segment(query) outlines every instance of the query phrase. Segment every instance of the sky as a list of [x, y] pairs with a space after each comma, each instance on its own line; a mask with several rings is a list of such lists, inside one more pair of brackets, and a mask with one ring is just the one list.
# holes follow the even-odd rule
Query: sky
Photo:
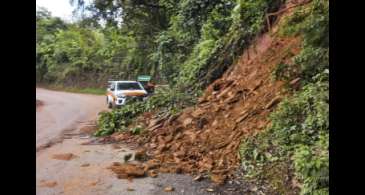
[[42, 7], [44, 7], [51, 12], [52, 15], [55, 16], [59, 17], [65, 20], [71, 21], [72, 19], [72, 14], [73, 8], [70, 4], [70, 1], [68, 0], [36, 0], [36, 5]]
[[70, 0], [36, 0], [36, 5], [41, 7], [45, 7], [47, 10], [51, 12], [52, 16], [56, 16], [68, 21], [72, 21], [72, 14], [73, 8], [70, 3]]

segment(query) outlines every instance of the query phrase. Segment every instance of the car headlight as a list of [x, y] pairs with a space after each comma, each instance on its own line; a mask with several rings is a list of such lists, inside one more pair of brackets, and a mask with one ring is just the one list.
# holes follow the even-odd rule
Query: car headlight
[[121, 94], [120, 94], [116, 97], [121, 98], [125, 98], [125, 95]]

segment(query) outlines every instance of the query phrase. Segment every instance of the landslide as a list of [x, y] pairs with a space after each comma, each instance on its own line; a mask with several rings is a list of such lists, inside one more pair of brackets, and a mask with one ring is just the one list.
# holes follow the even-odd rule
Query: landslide
[[147, 128], [143, 136], [136, 137], [122, 133], [118, 133], [111, 136], [118, 140], [137, 140], [147, 152], [150, 158], [147, 163], [159, 164], [159, 172], [186, 173], [194, 175], [209, 173], [210, 177], [214, 182], [222, 183], [227, 177], [231, 177], [240, 164], [240, 159], [238, 152], [241, 140], [245, 137], [261, 131], [269, 124], [268, 115], [287, 93], [283, 90], [284, 82], [272, 79], [271, 74], [274, 68], [280, 63], [292, 63], [292, 57], [299, 53], [301, 44], [301, 37], [282, 37], [277, 34], [281, 21], [291, 12], [287, 11], [281, 14], [270, 32], [265, 33], [255, 40], [239, 59], [236, 64], [232, 66], [224, 73], [222, 77], [207, 87], [203, 95], [195, 106], [184, 109], [178, 116], [167, 116], [162, 118], [150, 117], [149, 113], [143, 115]]

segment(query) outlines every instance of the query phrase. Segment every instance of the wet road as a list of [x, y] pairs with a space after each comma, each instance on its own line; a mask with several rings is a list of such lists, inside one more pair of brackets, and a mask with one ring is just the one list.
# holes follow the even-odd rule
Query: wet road
[[99, 112], [106, 109], [105, 98], [106, 97], [98, 95], [80, 94], [54, 91], [38, 88], [36, 90], [36, 99], [42, 101], [43, 105], [37, 108], [36, 117], [36, 144], [37, 150], [42, 145], [46, 144], [57, 138], [64, 131], [71, 131], [78, 123], [90, 120], [94, 120]]

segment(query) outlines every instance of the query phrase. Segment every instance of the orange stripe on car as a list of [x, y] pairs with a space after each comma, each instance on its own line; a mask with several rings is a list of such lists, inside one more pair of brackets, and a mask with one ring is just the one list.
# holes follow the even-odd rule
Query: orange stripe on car
[[117, 98], [113, 93], [110, 92], [107, 92], [106, 95], [108, 95], [112, 96], [114, 102]]
[[127, 96], [142, 96], [146, 94], [142, 92], [141, 92], [125, 92], [124, 95]]

